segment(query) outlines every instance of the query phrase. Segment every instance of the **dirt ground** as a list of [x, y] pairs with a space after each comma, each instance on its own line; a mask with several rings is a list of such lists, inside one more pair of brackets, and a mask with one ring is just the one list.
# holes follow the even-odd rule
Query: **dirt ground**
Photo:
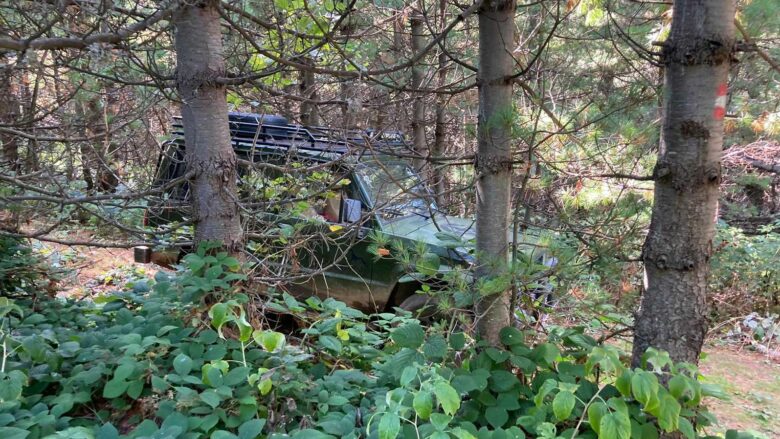
[[127, 282], [130, 278], [146, 276], [153, 277], [161, 268], [152, 264], [138, 264], [133, 261], [133, 249], [118, 249], [96, 248], [77, 246], [72, 247], [51, 243], [40, 244], [38, 251], [48, 257], [61, 277], [58, 282], [57, 297], [86, 297], [113, 290]]
[[709, 400], [710, 409], [717, 417], [721, 425], [715, 432], [720, 432], [730, 429], [734, 429], [751, 433], [757, 438], [775, 439], [780, 437], [780, 363], [769, 359], [766, 355], [746, 349], [740, 349], [730, 346], [710, 346], [705, 349], [708, 355], [701, 364], [701, 369], [706, 378], [706, 382], [718, 384], [732, 397], [730, 401]]
[[[759, 439], [771, 439], [780, 438], [780, 361], [754, 351], [725, 345], [710, 345], [704, 349], [707, 355], [700, 366], [707, 382], [720, 385], [731, 397], [730, 401], [709, 400], [710, 409], [718, 418], [720, 424], [708, 433], [722, 433], [730, 429], [749, 432]], [[87, 297], [117, 288], [131, 278], [142, 276], [152, 277], [160, 268], [151, 264], [134, 264], [132, 249], [110, 249], [62, 246], [57, 244], [40, 244], [39, 251], [48, 256], [55, 266], [63, 273], [63, 277], [58, 283], [58, 297]]]

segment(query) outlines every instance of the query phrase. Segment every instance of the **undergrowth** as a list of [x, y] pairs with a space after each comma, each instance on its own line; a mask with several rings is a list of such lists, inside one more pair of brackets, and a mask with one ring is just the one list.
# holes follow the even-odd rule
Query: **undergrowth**
[[91, 300], [67, 300], [22, 296], [0, 298], [2, 361], [0, 368], [0, 435], [3, 439], [68, 438], [335, 438], [596, 438], [607, 439], [656, 438], [664, 432], [679, 432], [686, 438], [703, 437], [714, 419], [701, 404], [703, 397], [720, 394], [717, 389], [701, 383], [695, 366], [672, 363], [664, 352], [648, 351], [645, 370], [627, 368], [618, 349], [599, 344], [580, 328], [553, 328], [545, 342], [531, 343], [527, 333], [511, 327], [501, 331], [502, 346], [486, 346], [467, 333], [439, 323], [426, 328], [408, 315], [388, 313], [368, 316], [337, 301], [312, 298], [300, 301], [286, 294], [270, 299], [265, 309], [294, 316], [301, 329], [284, 334], [261, 326], [249, 311], [256, 301], [242, 287], [238, 261], [225, 254], [212, 254], [205, 247], [185, 258], [185, 269], [174, 274], [158, 273], [154, 279], [131, 282], [126, 288]]

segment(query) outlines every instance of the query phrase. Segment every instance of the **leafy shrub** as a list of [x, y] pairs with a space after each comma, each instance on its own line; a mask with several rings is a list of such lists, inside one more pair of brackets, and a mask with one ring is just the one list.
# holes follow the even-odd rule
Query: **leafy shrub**
[[780, 235], [769, 233], [753, 236], [744, 234], [740, 229], [721, 225], [718, 230], [714, 244], [715, 251], [712, 260], [712, 271], [710, 281], [710, 288], [714, 301], [718, 306], [714, 308], [718, 319], [747, 315], [752, 312], [769, 313], [780, 311], [780, 268], [777, 263], [780, 250]]
[[[241, 279], [235, 258], [202, 250], [184, 260], [189, 269], [174, 276], [158, 273], [154, 282], [139, 280], [127, 289], [89, 301], [46, 300], [33, 306], [27, 299], [0, 302], [1, 338], [4, 347], [0, 377], [0, 438], [78, 437], [119, 438], [240, 438], [423, 437], [440, 438], [559, 437], [602, 438], [657, 437], [660, 431], [679, 431], [689, 439], [713, 420], [699, 402], [714, 390], [700, 383], [694, 366], [671, 363], [664, 353], [650, 351], [646, 359], [652, 371], [628, 369], [615, 348], [599, 345], [580, 329], [555, 328], [547, 342], [528, 346], [523, 332], [509, 327], [501, 332], [502, 347], [483, 346], [465, 333], [437, 324], [427, 329], [410, 317], [389, 313], [369, 317], [335, 300], [310, 298], [303, 302], [284, 294], [266, 305], [268, 310], [294, 314], [304, 329], [292, 336], [258, 327], [247, 314], [249, 297], [232, 287], [232, 281]], [[664, 386], [657, 377], [663, 370], [668, 381]]]
[[0, 237], [0, 293], [6, 295], [10, 295], [22, 293], [29, 293], [35, 290], [38, 282], [46, 271], [42, 266], [41, 261], [23, 241], [19, 239], [8, 237]]

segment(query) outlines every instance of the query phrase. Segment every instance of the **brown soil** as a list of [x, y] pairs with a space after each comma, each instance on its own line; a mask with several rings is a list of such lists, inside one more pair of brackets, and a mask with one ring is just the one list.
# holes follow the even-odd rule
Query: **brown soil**
[[721, 432], [731, 429], [752, 433], [756, 438], [772, 439], [780, 437], [780, 364], [765, 355], [750, 350], [719, 346], [711, 346], [706, 349], [708, 356], [701, 362], [701, 369], [707, 382], [720, 385], [731, 397], [730, 401], [709, 400], [710, 409], [717, 417], [720, 424], [713, 432]]
[[133, 262], [133, 249], [97, 248], [79, 246], [69, 246], [53, 243], [41, 243], [42, 247], [40, 251], [50, 258], [54, 255], [61, 264], [58, 271], [62, 277], [58, 280], [57, 297], [87, 297], [118, 289], [131, 278], [144, 277], [153, 277], [156, 272], [163, 268], [152, 264], [140, 264]]

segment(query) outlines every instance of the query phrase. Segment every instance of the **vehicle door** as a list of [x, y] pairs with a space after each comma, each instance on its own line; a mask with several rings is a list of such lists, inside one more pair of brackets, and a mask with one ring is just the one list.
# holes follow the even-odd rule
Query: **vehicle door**
[[256, 273], [262, 279], [278, 284], [283, 288], [298, 296], [314, 295], [339, 299], [354, 307], [372, 311], [376, 309], [375, 302], [371, 296], [371, 257], [367, 249], [365, 223], [360, 221], [347, 221], [348, 206], [357, 207], [359, 192], [350, 177], [349, 169], [324, 159], [289, 154], [285, 155], [257, 155], [254, 168], [243, 177], [242, 187], [246, 188], [247, 205], [252, 208], [246, 226], [250, 240], [249, 247], [254, 253], [257, 264]]

